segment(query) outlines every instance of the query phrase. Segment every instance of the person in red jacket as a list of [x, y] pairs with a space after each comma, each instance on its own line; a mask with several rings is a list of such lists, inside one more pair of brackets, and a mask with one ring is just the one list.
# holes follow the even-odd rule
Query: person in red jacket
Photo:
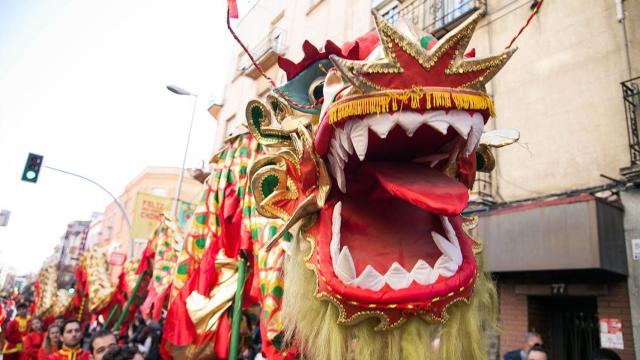
[[48, 356], [48, 360], [90, 360], [91, 357], [89, 353], [81, 348], [80, 345], [83, 335], [80, 322], [75, 319], [71, 319], [65, 321], [62, 327], [62, 345], [61, 349], [54, 353]]
[[46, 336], [38, 353], [38, 360], [47, 360], [48, 356], [58, 351], [60, 347], [60, 326], [54, 323], [49, 325]]
[[6, 337], [6, 342], [3, 351], [3, 360], [19, 360], [21, 352], [23, 351], [23, 343], [22, 345], [23, 338], [26, 334], [29, 328], [29, 321], [27, 314], [28, 306], [23, 303], [19, 303], [16, 308], [17, 313], [14, 319], [10, 321], [7, 327], [5, 335]]
[[41, 320], [38, 318], [32, 318], [30, 326], [31, 331], [23, 337], [23, 351], [20, 356], [21, 360], [38, 360], [38, 353], [43, 341], [42, 324]]

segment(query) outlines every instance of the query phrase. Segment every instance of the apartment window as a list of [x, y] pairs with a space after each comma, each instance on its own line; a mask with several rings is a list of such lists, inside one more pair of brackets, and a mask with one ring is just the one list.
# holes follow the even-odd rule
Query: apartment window
[[394, 5], [382, 15], [385, 20], [391, 24], [395, 24], [398, 20], [400, 15], [398, 7], [398, 5]]
[[453, 22], [470, 11], [475, 9], [475, 0], [440, 0], [436, 2], [436, 27], [442, 27], [447, 25]]
[[627, 120], [628, 137], [629, 143], [631, 166], [636, 167], [640, 166], [640, 94], [640, 77], [636, 77], [622, 83], [623, 97], [625, 108], [625, 112]]
[[486, 8], [486, 0], [409, 0], [397, 2], [383, 2], [375, 8], [389, 21], [393, 23], [397, 22], [399, 18], [403, 18], [417, 29], [423, 32], [427, 32], [433, 34], [436, 38], [440, 38], [470, 15], [476, 10]]

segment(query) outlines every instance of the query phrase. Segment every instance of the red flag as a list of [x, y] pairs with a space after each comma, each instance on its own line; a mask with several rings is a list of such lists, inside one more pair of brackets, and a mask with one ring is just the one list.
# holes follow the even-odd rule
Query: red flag
[[231, 333], [231, 322], [228, 315], [228, 312], [224, 312], [226, 313], [220, 318], [220, 323], [218, 327], [215, 339], [214, 348], [215, 354], [218, 359], [224, 359], [228, 358], [229, 354], [229, 349]]
[[229, 17], [232, 18], [237, 19], [238, 17], [238, 10], [236, 0], [228, 0], [228, 5]]
[[155, 254], [155, 241], [152, 241], [155, 237], [147, 243], [147, 244], [143, 252], [136, 274], [144, 273], [148, 271], [152, 271]]
[[162, 342], [168, 341], [168, 342], [177, 346], [185, 346], [193, 342], [196, 336], [196, 329], [188, 313], [186, 306], [186, 299], [194, 287], [194, 283], [199, 280], [192, 276], [188, 280], [177, 296], [171, 304], [166, 315]]

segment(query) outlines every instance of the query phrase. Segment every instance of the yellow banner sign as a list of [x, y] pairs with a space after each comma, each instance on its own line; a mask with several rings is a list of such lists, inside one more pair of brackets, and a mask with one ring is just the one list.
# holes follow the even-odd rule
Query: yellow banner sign
[[160, 222], [162, 218], [163, 213], [168, 213], [171, 211], [172, 203], [172, 199], [170, 198], [139, 192], [136, 197], [133, 215], [131, 234], [132, 238], [148, 239], [151, 237], [153, 232]]

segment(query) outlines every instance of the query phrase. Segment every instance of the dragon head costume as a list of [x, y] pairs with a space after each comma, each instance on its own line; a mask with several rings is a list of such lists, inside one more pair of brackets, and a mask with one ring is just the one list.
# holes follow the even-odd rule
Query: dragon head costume
[[299, 64], [282, 58], [279, 63], [289, 81], [264, 101], [250, 100], [246, 112], [248, 127], [253, 137], [271, 150], [255, 161], [249, 172], [257, 211], [266, 218], [278, 218], [285, 222], [268, 247], [287, 231], [294, 234], [285, 266], [282, 314], [287, 339], [308, 357], [316, 359], [343, 359], [353, 355], [358, 359], [485, 359], [485, 332], [495, 324], [495, 289], [481, 269], [481, 245], [466, 234], [475, 221], [462, 217], [477, 171], [491, 171], [495, 161], [489, 149], [517, 141], [518, 132], [483, 133], [485, 124], [494, 113], [493, 103], [483, 87], [511, 57], [513, 49], [486, 58], [475, 58], [475, 50], [465, 53], [480, 16], [473, 15], [441, 39], [419, 34], [403, 23], [395, 27], [374, 14], [377, 33], [339, 48], [328, 41], [322, 53], [307, 42], [303, 48], [305, 57]]

